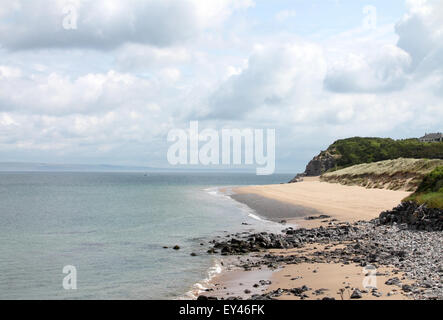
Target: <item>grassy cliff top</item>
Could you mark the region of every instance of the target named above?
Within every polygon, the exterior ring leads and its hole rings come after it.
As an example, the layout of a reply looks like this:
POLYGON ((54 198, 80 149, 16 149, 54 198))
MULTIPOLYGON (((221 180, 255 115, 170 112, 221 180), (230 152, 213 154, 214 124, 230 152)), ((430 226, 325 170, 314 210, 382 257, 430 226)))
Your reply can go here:
POLYGON ((399 159, 380 161, 379 162, 367 163, 356 165, 335 171, 326 173, 321 177, 346 176, 383 175, 392 176, 400 174, 408 174, 412 173, 414 174, 425 175, 429 173, 439 166, 443 166, 443 160, 437 159, 413 159, 399 158, 399 159))
POLYGON ((436 168, 425 176, 422 182, 419 186, 416 192, 409 197, 404 200, 406 201, 414 201, 420 204, 427 204, 429 207, 443 209, 443 166, 441 166, 436 168))
POLYGON ((395 140, 387 138, 366 138, 356 137, 336 141, 325 151, 334 156, 337 168, 341 168, 364 163, 369 163, 400 158, 427 159, 443 159, 443 142, 431 143, 422 143, 417 139, 395 140))
POLYGON ((321 180, 328 182, 339 183, 347 185, 357 185, 369 188, 384 188, 394 190, 400 190, 415 191, 426 176, 432 172, 437 168, 443 166, 443 160, 437 159, 410 159, 400 158, 398 159, 390 160, 356 165, 331 172, 326 173, 321 176, 321 180))

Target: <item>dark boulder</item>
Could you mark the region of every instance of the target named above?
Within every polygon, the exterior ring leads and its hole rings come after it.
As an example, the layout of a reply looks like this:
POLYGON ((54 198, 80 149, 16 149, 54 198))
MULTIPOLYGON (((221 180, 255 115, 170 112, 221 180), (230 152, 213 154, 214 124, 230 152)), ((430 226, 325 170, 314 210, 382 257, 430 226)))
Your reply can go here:
POLYGON ((382 212, 379 216, 378 221, 381 225, 398 224, 404 224, 412 230, 435 231, 443 231, 443 210, 433 208, 429 208, 425 205, 420 205, 414 202, 410 201, 408 202, 403 202, 395 208, 389 211, 382 212))
POLYGON ((351 296, 351 299, 361 299, 363 296, 361 291, 357 289, 355 290, 354 290, 351 296))

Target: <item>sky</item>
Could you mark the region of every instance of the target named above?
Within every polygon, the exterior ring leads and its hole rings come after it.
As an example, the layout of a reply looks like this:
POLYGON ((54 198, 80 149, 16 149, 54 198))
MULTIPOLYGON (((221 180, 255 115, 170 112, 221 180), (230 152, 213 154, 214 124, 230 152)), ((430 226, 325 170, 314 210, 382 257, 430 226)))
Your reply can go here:
POLYGON ((169 130, 189 128, 190 121, 198 121, 200 129, 247 128, 276 130, 276 172, 302 172, 308 161, 335 140, 355 136, 371 136, 399 138, 420 137, 425 133, 443 131, 443 2, 436 0, 392 0, 388 1, 328 0, 144 0, 115 1, 111 0, 0 0, 0 162, 34 162, 123 165, 168 168, 167 151, 171 144, 167 140, 169 130))

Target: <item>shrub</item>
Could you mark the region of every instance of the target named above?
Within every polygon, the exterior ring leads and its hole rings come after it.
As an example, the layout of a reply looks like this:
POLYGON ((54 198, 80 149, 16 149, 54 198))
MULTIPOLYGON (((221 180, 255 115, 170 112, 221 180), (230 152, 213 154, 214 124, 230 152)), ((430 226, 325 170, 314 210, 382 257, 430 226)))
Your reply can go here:
POLYGON ((409 197, 404 200, 406 201, 414 201, 420 204, 427 204, 429 207, 443 209, 443 166, 435 168, 432 172, 425 176, 422 182, 419 186, 416 192, 409 197))

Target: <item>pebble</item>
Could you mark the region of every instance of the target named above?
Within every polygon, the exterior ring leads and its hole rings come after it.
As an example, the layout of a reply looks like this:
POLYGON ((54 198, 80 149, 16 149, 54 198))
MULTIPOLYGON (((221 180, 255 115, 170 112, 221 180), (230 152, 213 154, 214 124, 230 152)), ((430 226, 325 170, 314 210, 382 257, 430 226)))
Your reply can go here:
POLYGON ((357 289, 355 290, 354 290, 351 296, 351 299, 361 299, 363 297, 362 292, 357 289))

